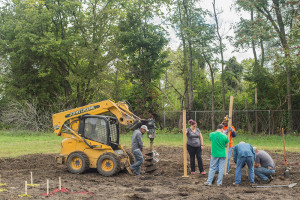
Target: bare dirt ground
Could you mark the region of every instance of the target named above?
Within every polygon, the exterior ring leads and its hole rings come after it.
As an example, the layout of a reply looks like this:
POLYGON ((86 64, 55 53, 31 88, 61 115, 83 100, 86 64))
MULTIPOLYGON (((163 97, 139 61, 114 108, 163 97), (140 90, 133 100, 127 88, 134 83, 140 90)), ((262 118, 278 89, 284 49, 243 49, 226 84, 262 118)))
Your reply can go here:
MULTIPOLYGON (((104 177, 98 174, 96 170, 90 170, 84 174, 77 175, 68 172, 66 166, 57 165, 54 158, 54 154, 47 155, 43 154, 28 155, 16 158, 0 158, 0 165, 1 183, 7 184, 0 186, 0 199, 88 199, 96 200, 101 199, 164 199, 206 199, 215 200, 244 199, 266 200, 269 199, 282 199, 286 200, 293 199, 300 199, 300 154, 292 153, 288 153, 288 160, 290 163, 290 179, 284 179, 283 175, 284 169, 283 160, 283 156, 274 152, 270 152, 277 166, 276 174, 273 181, 268 185, 288 185, 292 183, 298 183, 295 187, 291 188, 286 187, 276 188, 250 188, 245 171, 243 169, 242 184, 240 187, 231 186, 234 181, 234 169, 232 164, 229 175, 224 176, 222 188, 214 185, 210 187, 202 185, 207 180, 207 175, 200 175, 198 171, 195 175, 191 175, 187 178, 182 178, 183 172, 183 156, 181 148, 165 147, 159 147, 155 149, 160 153, 160 161, 158 165, 158 169, 152 174, 145 174, 141 177, 131 176, 125 172, 121 172, 117 175, 112 177, 104 177), (24 184, 26 180, 30 185, 30 172, 33 172, 34 183, 40 186, 28 187, 28 194, 32 197, 19 197, 18 195, 24 194, 24 184), (66 188, 63 192, 52 192, 58 188, 58 180, 60 176, 62 180, 62 187, 66 188), (50 192, 53 195, 45 196, 46 191, 46 180, 50 179, 50 192)), ((205 169, 207 173, 209 168, 210 149, 206 148, 202 155, 205 169)))

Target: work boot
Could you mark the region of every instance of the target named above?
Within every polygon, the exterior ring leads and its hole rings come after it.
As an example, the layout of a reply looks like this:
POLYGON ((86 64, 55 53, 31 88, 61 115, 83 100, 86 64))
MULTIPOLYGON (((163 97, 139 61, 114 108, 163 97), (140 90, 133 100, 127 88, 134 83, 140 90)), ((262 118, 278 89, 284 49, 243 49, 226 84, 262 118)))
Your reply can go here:
POLYGON ((211 186, 213 184, 211 183, 205 182, 204 185, 207 186, 211 186))
POLYGON ((250 183, 250 185, 251 187, 257 185, 256 183, 250 183))
POLYGON ((272 175, 269 176, 270 182, 274 179, 272 175))
POLYGON ((271 182, 273 180, 270 179, 266 179, 268 180, 262 180, 263 185, 264 184, 267 184, 271 182))
POLYGON ((234 182, 233 185, 233 186, 238 187, 241 185, 234 182))
POLYGON ((130 167, 130 166, 126 168, 129 174, 132 175, 133 175, 133 173, 130 167))

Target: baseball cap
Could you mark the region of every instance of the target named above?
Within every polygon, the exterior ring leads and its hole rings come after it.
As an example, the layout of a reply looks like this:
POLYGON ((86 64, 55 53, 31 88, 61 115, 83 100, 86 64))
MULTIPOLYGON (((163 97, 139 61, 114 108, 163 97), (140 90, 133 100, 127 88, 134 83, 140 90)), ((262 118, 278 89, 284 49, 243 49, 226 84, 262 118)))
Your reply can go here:
POLYGON ((148 132, 149 131, 146 125, 143 125, 140 127, 148 132))

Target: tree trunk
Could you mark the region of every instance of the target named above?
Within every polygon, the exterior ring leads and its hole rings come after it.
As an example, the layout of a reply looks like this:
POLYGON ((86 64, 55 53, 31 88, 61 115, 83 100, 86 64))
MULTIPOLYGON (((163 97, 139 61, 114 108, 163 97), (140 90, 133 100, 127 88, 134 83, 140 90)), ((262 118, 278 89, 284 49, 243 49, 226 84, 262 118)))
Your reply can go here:
POLYGON ((190 113, 193 109, 193 74, 192 65, 193 67, 192 59, 193 61, 192 52, 192 48, 191 41, 188 41, 189 51, 189 104, 188 108, 189 112, 189 117, 192 118, 190 115, 192 114, 190 113))
POLYGON ((248 110, 248 103, 246 98, 245 103, 246 116, 247 130, 250 132, 252 132, 251 122, 250 122, 248 110))
POLYGON ((212 99, 211 112, 212 110, 211 116, 212 130, 215 130, 215 122, 214 107, 214 74, 213 67, 210 62, 203 53, 203 56, 205 60, 208 65, 210 70, 211 80, 212 87, 211 92, 211 101, 212 99))
POLYGON ((221 74, 222 90, 222 99, 223 109, 225 112, 225 91, 224 74, 224 60, 223 49, 223 45, 222 38, 219 31, 219 22, 217 16, 215 5, 215 0, 213 0, 213 4, 214 16, 216 24, 217 34, 219 42, 219 47, 221 58, 221 64, 222 68, 220 69, 222 69, 221 74))
POLYGON ((183 56, 184 54, 183 61, 183 66, 184 82, 184 86, 185 90, 184 94, 185 102, 185 109, 188 110, 189 106, 189 101, 188 82, 188 77, 187 73, 188 73, 187 61, 187 57, 186 42, 184 32, 184 22, 182 18, 181 8, 179 4, 178 6, 179 10, 180 24, 180 34, 182 42, 183 48, 183 56))

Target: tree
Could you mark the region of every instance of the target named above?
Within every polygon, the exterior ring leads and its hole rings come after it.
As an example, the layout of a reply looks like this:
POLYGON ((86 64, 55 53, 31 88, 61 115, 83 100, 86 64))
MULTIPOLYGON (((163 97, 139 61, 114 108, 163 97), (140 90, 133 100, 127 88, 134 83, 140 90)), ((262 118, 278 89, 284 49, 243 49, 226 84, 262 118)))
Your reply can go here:
POLYGON ((275 0, 267 1, 259 0, 261 1, 247 0, 238 0, 237 2, 243 9, 248 10, 252 10, 254 9, 261 14, 264 19, 268 21, 274 31, 271 33, 276 34, 277 38, 280 43, 281 47, 278 49, 281 53, 275 53, 278 57, 277 61, 283 65, 286 73, 286 90, 288 106, 289 118, 289 122, 288 126, 290 130, 293 124, 292 113, 292 107, 291 84, 291 71, 295 64, 293 61, 292 56, 291 46, 289 45, 288 41, 291 35, 290 28, 294 26, 296 16, 298 11, 297 8, 297 3, 294 1, 283 1, 275 0), (283 54, 284 59, 281 58, 283 54))
POLYGON ((157 92, 154 86, 160 79, 162 74, 169 63, 165 60, 167 56, 167 51, 164 51, 164 47, 168 43, 164 35, 164 31, 160 27, 149 22, 153 16, 149 10, 154 2, 150 1, 133 1, 127 8, 127 15, 125 19, 120 21, 119 28, 120 32, 117 38, 120 44, 123 56, 122 60, 125 61, 129 68, 128 78, 133 82, 134 86, 131 101, 135 103, 137 113, 145 117, 157 116, 158 109, 158 105, 156 101, 157 92))

